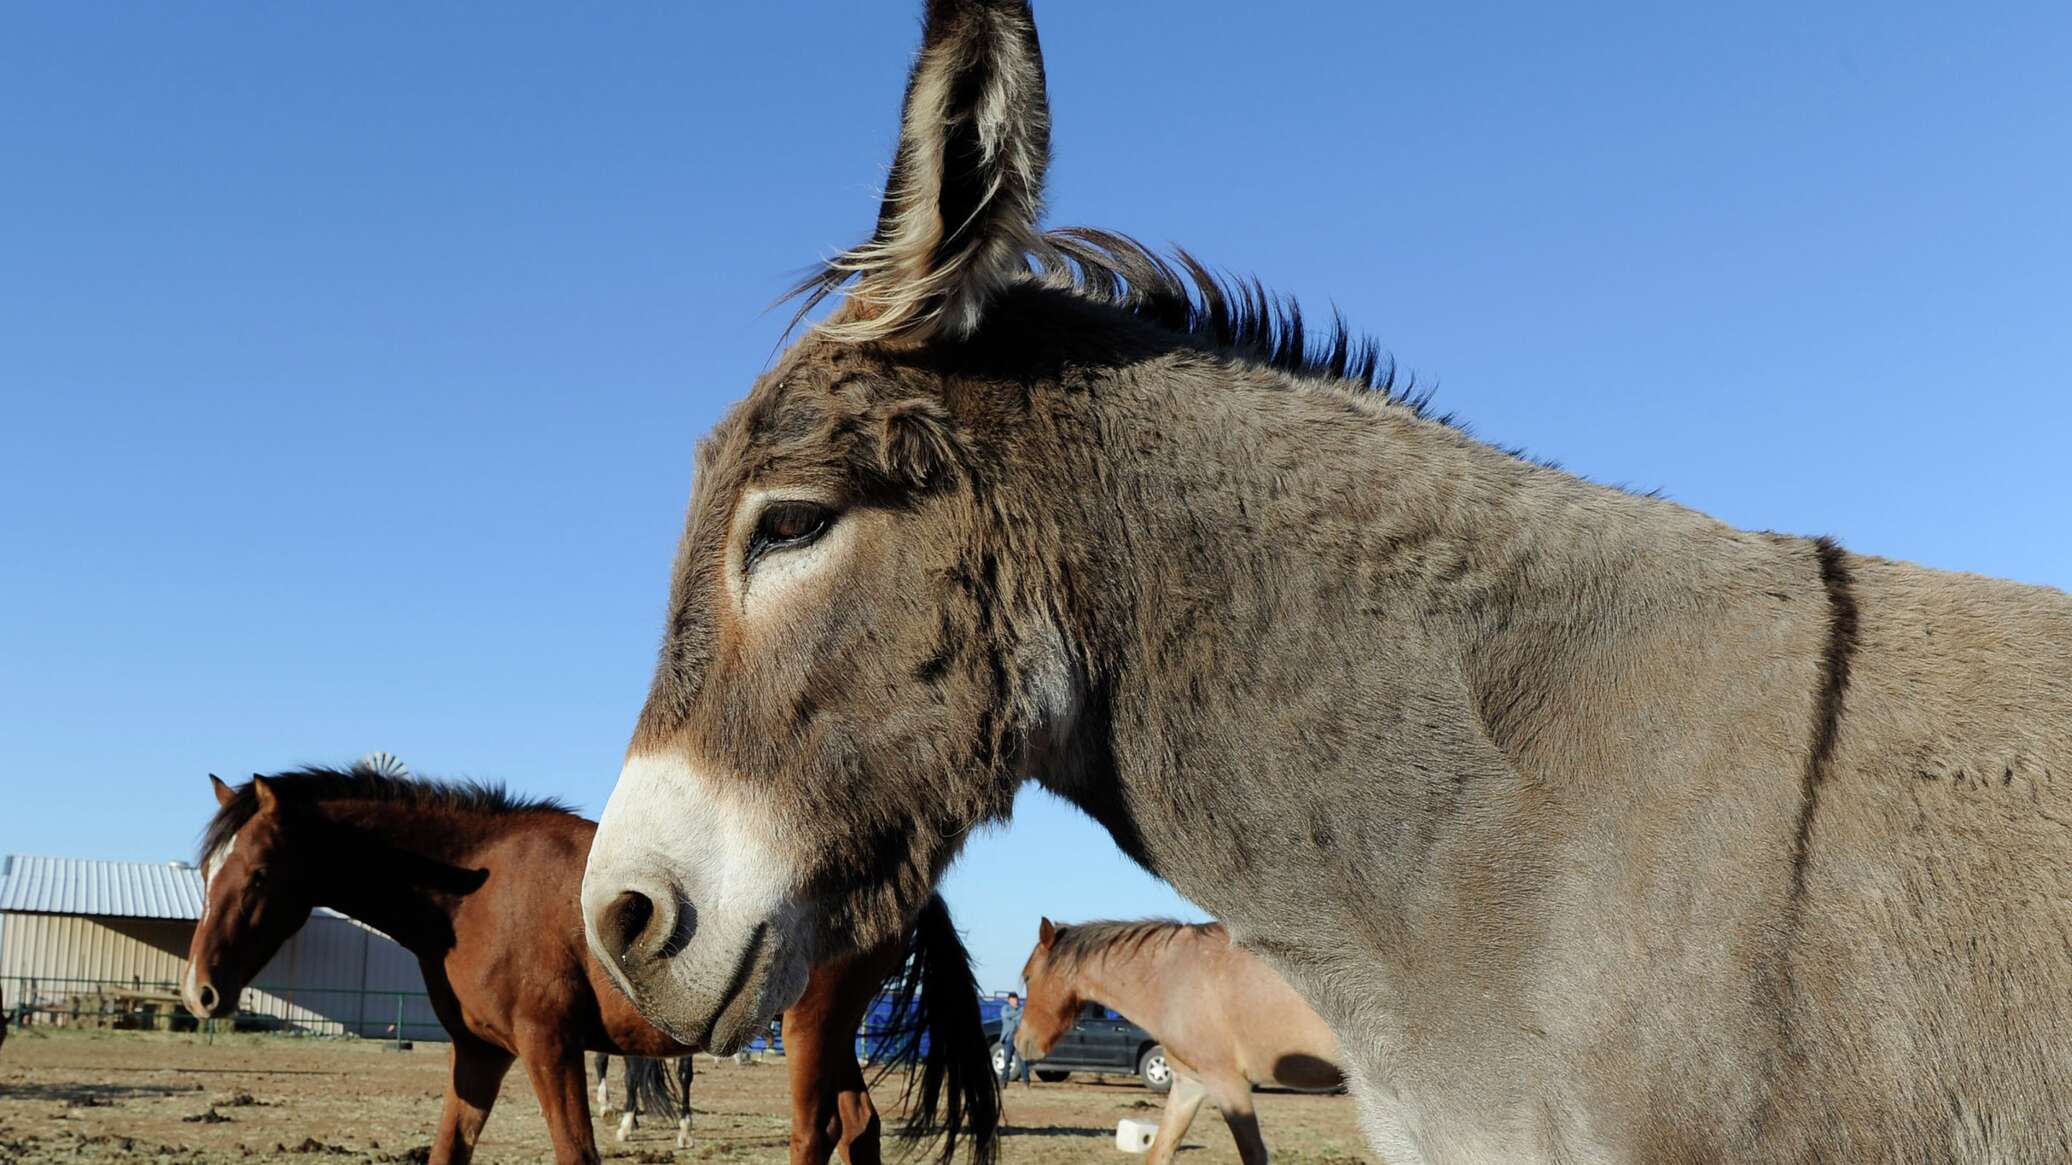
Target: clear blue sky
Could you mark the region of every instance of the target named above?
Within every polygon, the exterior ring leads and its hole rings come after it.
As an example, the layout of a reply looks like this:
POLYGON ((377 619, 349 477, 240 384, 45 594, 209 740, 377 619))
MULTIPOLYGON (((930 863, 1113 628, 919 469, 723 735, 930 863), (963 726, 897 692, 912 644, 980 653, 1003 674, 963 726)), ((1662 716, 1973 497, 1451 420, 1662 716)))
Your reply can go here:
MULTIPOLYGON (((764 366, 784 315, 762 311, 795 270, 868 230, 916 30, 917 3, 474 7, 391 4, 12 5, 0 59, 0 850, 147 859, 186 855, 211 804, 202 779, 391 749, 425 772, 487 776, 601 809, 649 676, 695 440, 764 366)), ((1839 535, 1854 549, 2071 586, 2072 10, 2062 5, 1436 5, 1040 2, 1055 109, 1051 217, 1180 243, 1370 329, 1482 434, 1761 528, 1839 535)), ((993 986, 1012 981, 1041 912, 1069 918, 1189 911, 1069 809, 1031 792, 1012 826, 975 842, 948 887, 993 986)))

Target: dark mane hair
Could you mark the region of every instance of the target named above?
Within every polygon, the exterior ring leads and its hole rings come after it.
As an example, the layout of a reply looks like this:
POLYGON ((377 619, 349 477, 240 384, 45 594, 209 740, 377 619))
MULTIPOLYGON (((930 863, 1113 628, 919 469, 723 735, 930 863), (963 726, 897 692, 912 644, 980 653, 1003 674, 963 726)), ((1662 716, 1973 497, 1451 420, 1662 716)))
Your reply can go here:
MULTIPOLYGON (((1089 228, 1065 228, 1048 232, 1025 258, 1034 281, 1127 311, 1133 316, 1213 348, 1299 376, 1330 379, 1379 396, 1424 417, 1428 411, 1431 391, 1417 388, 1413 378, 1399 384, 1394 359, 1374 339, 1354 335, 1345 320, 1334 312, 1331 326, 1320 338, 1309 332, 1297 300, 1268 291, 1258 279, 1220 275, 1179 247, 1168 259, 1128 235, 1089 228)), ((854 277, 855 272, 831 262, 809 272, 782 298, 800 300, 790 328, 854 277)))
MULTIPOLYGON (((539 812, 573 814, 573 808, 553 797, 524 797, 511 794, 501 782, 453 781, 400 777, 358 763, 346 770, 309 765, 263 777, 283 802, 294 804, 310 804, 333 800, 375 800, 430 810, 495 815, 539 812)), ((236 786, 232 800, 220 807, 203 832, 199 854, 204 862, 258 813, 258 801, 253 781, 236 786)))
POLYGON ((1186 933, 1221 939, 1227 934, 1222 923, 1186 923, 1169 919, 1103 920, 1080 923, 1060 923, 1049 951, 1049 958, 1066 971, 1074 970, 1096 956, 1113 953, 1136 952, 1152 944, 1165 945, 1186 933))

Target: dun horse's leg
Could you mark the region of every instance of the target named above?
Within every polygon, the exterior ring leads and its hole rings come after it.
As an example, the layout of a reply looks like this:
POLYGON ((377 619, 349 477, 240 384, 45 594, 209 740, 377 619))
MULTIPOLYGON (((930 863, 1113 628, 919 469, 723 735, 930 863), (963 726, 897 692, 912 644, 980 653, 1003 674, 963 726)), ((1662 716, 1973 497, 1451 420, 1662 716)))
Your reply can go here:
POLYGON ((609 1056, 604 1053, 597 1053, 593 1058, 598 1077, 596 1092, 596 1107, 601 1111, 609 1108, 608 1078, 609 1056))
POLYGON ((1159 1127, 1147 1157, 1147 1165, 1167 1165, 1177 1152, 1207 1093, 1206 1087, 1191 1074, 1175 1071, 1159 1127))
POLYGON ((588 1091, 581 1049, 564 1046, 556 1037, 526 1040, 525 1064, 555 1148, 555 1158, 559 1165, 595 1165, 599 1162, 588 1104, 588 1091))
POLYGON ((503 1050, 469 1040, 455 1039, 449 1048, 449 1080, 439 1126, 429 1157, 430 1165, 467 1165, 513 1058, 503 1050))
POLYGON ((1267 1165, 1268 1153, 1260 1131, 1255 1112, 1252 1090, 1247 1080, 1218 1080, 1212 1089, 1212 1096, 1223 1116, 1236 1144, 1243 1165, 1267 1165))

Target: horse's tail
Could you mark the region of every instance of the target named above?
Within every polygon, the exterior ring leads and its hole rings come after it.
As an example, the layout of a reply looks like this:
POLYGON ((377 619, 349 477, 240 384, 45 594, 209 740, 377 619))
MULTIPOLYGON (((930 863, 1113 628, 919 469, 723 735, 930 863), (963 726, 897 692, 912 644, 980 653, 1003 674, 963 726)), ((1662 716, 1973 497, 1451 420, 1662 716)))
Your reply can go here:
POLYGON ((941 1140, 940 1161, 946 1165, 954 1159, 961 1141, 969 1144, 973 1165, 992 1165, 998 1155, 1000 1093, 979 1008, 979 992, 967 951, 942 898, 933 894, 914 924, 905 961, 892 986, 889 1037, 878 1056, 880 1079, 894 1068, 910 1069, 902 1100, 909 1116, 898 1134, 910 1147, 934 1135, 941 1140))
POLYGON ((649 1102, 673 1119, 690 1113, 690 1092, 694 1071, 694 1056, 683 1055, 667 1063, 661 1058, 631 1056, 625 1057, 629 1105, 633 1111, 644 1111, 649 1102))

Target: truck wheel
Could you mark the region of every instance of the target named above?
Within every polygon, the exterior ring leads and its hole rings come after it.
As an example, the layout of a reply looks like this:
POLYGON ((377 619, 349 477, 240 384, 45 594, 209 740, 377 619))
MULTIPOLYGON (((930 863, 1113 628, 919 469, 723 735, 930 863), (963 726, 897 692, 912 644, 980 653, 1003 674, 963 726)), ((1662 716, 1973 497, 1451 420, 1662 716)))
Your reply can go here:
POLYGON ((1152 1045, 1141 1053, 1136 1071, 1145 1086, 1155 1092, 1164 1093, 1171 1089, 1173 1073, 1166 1059, 1162 1045, 1152 1045))

